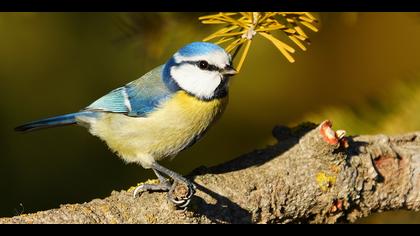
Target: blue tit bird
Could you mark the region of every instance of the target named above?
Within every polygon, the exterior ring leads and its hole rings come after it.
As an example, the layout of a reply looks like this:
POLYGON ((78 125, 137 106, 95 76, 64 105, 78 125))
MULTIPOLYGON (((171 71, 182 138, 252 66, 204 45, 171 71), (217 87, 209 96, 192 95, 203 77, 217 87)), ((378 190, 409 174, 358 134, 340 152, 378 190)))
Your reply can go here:
POLYGON ((155 68, 138 79, 131 82, 108 93, 78 112, 35 121, 16 127, 16 131, 31 131, 53 127, 76 124, 86 127, 92 135, 99 137, 121 158, 128 163, 137 163, 146 169, 152 169, 160 181, 160 184, 143 184, 135 189, 134 196, 143 191, 168 191, 168 198, 178 206, 186 206, 195 191, 195 186, 183 176, 160 165, 158 161, 175 156, 181 151, 195 143, 221 115, 227 105, 229 78, 236 73, 232 66, 231 56, 222 48, 212 43, 200 42, 193 42, 181 48, 164 64, 155 68), (188 193, 185 198, 179 199, 173 195, 172 191, 176 183, 184 183, 188 188, 188 193), (170 177, 173 181, 172 185, 164 176, 170 177))

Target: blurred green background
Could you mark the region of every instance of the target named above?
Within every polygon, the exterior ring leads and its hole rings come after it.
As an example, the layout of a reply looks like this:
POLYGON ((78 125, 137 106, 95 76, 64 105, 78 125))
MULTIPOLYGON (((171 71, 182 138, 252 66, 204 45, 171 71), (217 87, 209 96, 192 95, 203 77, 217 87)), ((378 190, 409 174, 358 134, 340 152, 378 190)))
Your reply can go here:
MULTIPOLYGON (((12 131, 15 126, 31 120, 77 111, 111 90, 137 78, 157 65, 164 63, 178 48, 192 41, 199 41, 215 30, 214 26, 202 25, 196 18, 207 13, 0 13, 0 65, 1 93, 0 140, 2 152, 0 160, 0 216, 10 216, 58 207, 65 203, 80 203, 109 195, 112 190, 126 189, 147 178, 155 178, 153 173, 135 165, 127 165, 108 150, 105 144, 81 127, 74 126, 50 129, 23 135, 12 131)), ((201 165, 212 166, 275 142, 271 135, 271 129, 277 124, 293 125, 305 121, 319 122, 331 118, 336 129, 345 129, 351 134, 368 134, 379 133, 392 134, 420 130, 420 13, 321 13, 315 15, 320 21, 320 31, 314 34, 307 29, 312 42, 307 51, 295 53, 296 63, 290 64, 270 42, 260 37, 255 38, 241 73, 232 80, 229 105, 223 117, 208 133, 204 139, 171 161, 163 162, 165 166, 184 174, 201 165)), ((363 219, 358 223, 420 223, 420 213, 400 211, 379 214, 363 219)))

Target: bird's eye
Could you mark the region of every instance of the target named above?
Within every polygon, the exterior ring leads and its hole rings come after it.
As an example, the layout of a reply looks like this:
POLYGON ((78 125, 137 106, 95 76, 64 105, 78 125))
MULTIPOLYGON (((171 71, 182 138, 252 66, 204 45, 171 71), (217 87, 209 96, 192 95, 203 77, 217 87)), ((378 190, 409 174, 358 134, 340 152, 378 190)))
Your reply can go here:
POLYGON ((203 60, 204 61, 199 61, 198 65, 200 69, 207 69, 209 65, 208 62, 203 60))

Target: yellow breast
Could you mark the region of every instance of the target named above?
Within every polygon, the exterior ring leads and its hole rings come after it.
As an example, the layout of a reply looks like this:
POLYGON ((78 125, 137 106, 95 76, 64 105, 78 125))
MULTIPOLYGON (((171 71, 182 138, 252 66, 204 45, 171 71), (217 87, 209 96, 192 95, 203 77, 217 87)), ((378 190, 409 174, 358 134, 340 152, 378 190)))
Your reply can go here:
POLYGON ((155 111, 150 114, 146 117, 131 117, 121 114, 109 113, 105 113, 96 121, 91 124, 90 132, 104 140, 112 150, 116 152, 125 160, 129 162, 138 162, 141 156, 152 156, 156 161, 176 154, 187 146, 198 135, 202 134, 221 114, 227 104, 227 98, 204 101, 198 99, 182 91, 177 93, 174 97, 165 102, 155 111))

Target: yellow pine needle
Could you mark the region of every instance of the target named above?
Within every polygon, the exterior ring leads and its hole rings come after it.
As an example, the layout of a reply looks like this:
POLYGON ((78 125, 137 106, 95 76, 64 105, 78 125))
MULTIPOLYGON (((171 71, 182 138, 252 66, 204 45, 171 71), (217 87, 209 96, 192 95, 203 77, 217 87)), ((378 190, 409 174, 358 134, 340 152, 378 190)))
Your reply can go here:
POLYGON ((217 44, 227 43, 225 50, 230 53, 245 43, 244 48, 241 53, 235 53, 239 58, 237 69, 239 71, 243 65, 250 48, 254 35, 249 33, 254 32, 271 41, 275 46, 286 58, 290 63, 295 61, 291 54, 295 53, 295 49, 279 39, 273 36, 270 32, 278 31, 282 32, 295 44, 303 51, 307 50, 304 44, 309 44, 309 39, 303 29, 302 25, 317 33, 318 30, 314 23, 318 22, 316 18, 311 14, 307 12, 239 12, 235 13, 233 12, 223 13, 221 12, 216 14, 198 17, 203 24, 224 24, 226 26, 207 36, 203 41, 213 41, 217 44))
POLYGON ((215 32, 204 39, 202 40, 204 41, 208 41, 214 38, 219 37, 221 36, 219 35, 236 29, 237 28, 239 27, 237 26, 231 26, 233 27, 223 28, 215 32))
POLYGON ((316 19, 311 13, 307 12, 305 12, 305 15, 309 18, 315 21, 316 21, 316 19))
POLYGON ((311 24, 307 22, 303 22, 305 21, 301 22, 301 24, 302 24, 308 28, 315 32, 318 32, 318 29, 314 26, 311 24))
POLYGON ((263 22, 267 19, 274 16, 275 14, 276 16, 276 13, 268 12, 266 12, 262 18, 261 17, 260 22, 263 22))
POLYGON ((218 24, 227 23, 225 22, 220 20, 216 20, 212 19, 213 20, 203 20, 202 23, 205 24, 218 24))
POLYGON ((307 16, 299 16, 299 19, 304 21, 307 22, 311 23, 315 20, 305 17, 307 16))
POLYGON ((306 47, 294 36, 289 36, 290 39, 298 46, 304 51, 306 51, 306 47))
POLYGON ((306 41, 308 38, 301 35, 295 34, 293 35, 298 39, 302 41, 306 41))
POLYGON ((287 33, 292 33, 296 32, 292 29, 284 29, 287 28, 283 25, 279 25, 275 26, 261 27, 260 27, 254 31, 260 32, 261 31, 265 32, 263 31, 265 31, 282 30, 287 33))
POLYGON ((294 34, 296 33, 296 30, 289 28, 282 31, 285 31, 283 32, 294 34))
POLYGON ((221 14, 225 16, 231 16, 239 14, 236 12, 225 12, 221 14))
POLYGON ((244 50, 242 54, 239 62, 236 68, 236 69, 239 73, 241 69, 247 55, 252 41, 251 40, 247 40, 247 42, 245 46, 244 50))
POLYGON ((245 33, 245 31, 241 31, 237 32, 225 33, 219 34, 219 36, 224 37, 234 36, 241 35, 245 33))
POLYGON ((203 41, 209 41, 215 38, 220 37, 216 34, 212 34, 203 39, 203 41))
POLYGON ((269 34, 261 32, 259 34, 271 41, 280 51, 286 58, 288 61, 292 63, 295 62, 294 58, 289 54, 289 52, 294 53, 295 51, 295 50, 286 44, 277 39, 273 36, 269 34))
POLYGON ((262 32, 258 33, 271 41, 276 44, 280 45, 280 47, 281 47, 288 51, 292 53, 296 52, 295 51, 293 48, 276 38, 272 35, 267 33, 262 32))
MULTIPOLYGON (((229 41, 235 39, 233 37, 229 37, 227 38, 223 38, 216 42, 215 44, 221 44, 229 41)), ((205 41, 204 39, 203 41, 205 41)))
POLYGON ((247 18, 251 18, 252 17, 252 13, 246 12, 240 12, 241 15, 247 18))
POLYGON ((201 21, 209 19, 212 19, 216 17, 220 14, 221 14, 220 12, 219 14, 211 15, 201 16, 197 18, 201 21))
POLYGON ((245 28, 247 27, 247 25, 241 21, 235 19, 228 16, 224 16, 224 20, 227 22, 241 26, 245 28))
POLYGON ((230 27, 224 28, 223 28, 220 30, 215 32, 214 34, 220 34, 235 30, 236 29, 240 27, 235 25, 230 27))
POLYGON ((301 28, 302 27, 296 26, 293 28, 295 29, 297 33, 306 38, 307 38, 307 36, 301 28))
POLYGON ((223 15, 232 16, 230 15, 235 15, 238 13, 223 13, 219 12, 221 13, 211 15, 201 16, 197 19, 201 20, 210 19, 222 16, 223 15))
POLYGON ((225 49, 228 53, 229 52, 233 50, 236 46, 238 46, 241 40, 241 38, 239 38, 229 44, 225 49))

